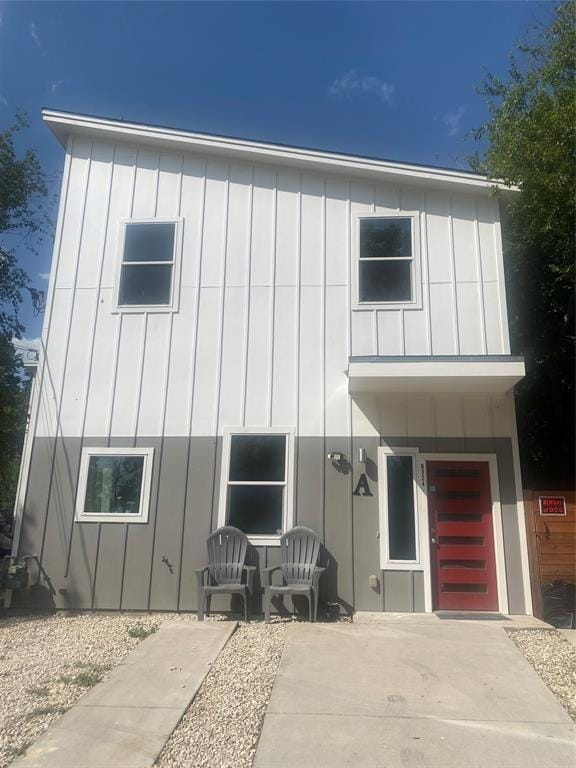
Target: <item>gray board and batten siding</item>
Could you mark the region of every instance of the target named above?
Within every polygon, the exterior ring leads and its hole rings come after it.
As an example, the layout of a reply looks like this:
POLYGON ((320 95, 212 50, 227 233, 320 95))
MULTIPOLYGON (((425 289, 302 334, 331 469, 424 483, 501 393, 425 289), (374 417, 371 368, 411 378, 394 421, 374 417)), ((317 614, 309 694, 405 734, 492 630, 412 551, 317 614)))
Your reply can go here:
MULTIPOLYGON (((138 438, 137 445, 155 448, 149 523, 74 523, 76 488, 81 450, 80 438, 36 439, 34 443, 25 518, 20 541, 20 554, 37 552, 56 590, 56 607, 70 609, 195 611, 196 605, 194 570, 206 564, 206 538, 217 526, 221 444, 222 438, 138 438)), ((303 438, 296 439, 295 506, 294 522, 315 529, 324 541, 323 559, 329 568, 322 580, 322 599, 348 610, 415 612, 424 610, 424 587, 422 571, 380 571, 377 531, 379 527, 377 467, 375 461, 365 466, 355 463, 351 471, 343 471, 326 458, 327 449, 356 457, 361 446, 375 458, 380 441, 374 438, 303 438), (355 496, 351 493, 362 471, 366 471, 373 496, 355 496), (378 575, 378 586, 370 587, 368 576, 378 575)), ((381 442, 400 447, 407 444, 427 452, 493 453, 497 455, 510 613, 525 613, 512 448, 510 438, 443 438, 395 436, 381 442)), ((251 562, 262 568, 280 563, 279 547, 269 546, 252 549, 251 562)), ((229 598, 214 599, 214 608, 230 609, 229 598)), ((105 441, 84 439, 83 446, 102 446, 105 441)), ((109 444, 126 446, 124 439, 116 438, 109 444)))

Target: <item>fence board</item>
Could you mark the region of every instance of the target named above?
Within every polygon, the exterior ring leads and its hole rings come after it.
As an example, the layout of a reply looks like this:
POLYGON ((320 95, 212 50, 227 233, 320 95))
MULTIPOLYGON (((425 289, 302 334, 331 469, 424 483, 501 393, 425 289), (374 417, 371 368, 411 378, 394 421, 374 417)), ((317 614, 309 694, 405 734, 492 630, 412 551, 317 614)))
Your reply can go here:
POLYGON ((572 491, 550 491, 524 491, 529 561, 532 593, 535 615, 542 618, 542 596, 541 589, 544 585, 557 580, 576 583, 576 493, 572 491), (566 515, 542 515, 540 509, 540 497, 564 497, 566 502, 566 515))

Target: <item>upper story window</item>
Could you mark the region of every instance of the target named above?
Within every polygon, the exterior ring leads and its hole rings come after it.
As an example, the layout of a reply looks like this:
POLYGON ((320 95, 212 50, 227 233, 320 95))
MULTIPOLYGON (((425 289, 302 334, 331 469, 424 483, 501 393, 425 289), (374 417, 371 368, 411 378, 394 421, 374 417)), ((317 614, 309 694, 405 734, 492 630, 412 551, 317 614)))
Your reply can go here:
POLYGON ((175 263, 176 259, 176 237, 177 223, 173 221, 154 221, 152 222, 127 222, 124 226, 124 233, 117 302, 119 308, 132 308, 148 306, 170 308, 173 303, 175 263))
POLYGON ((359 303, 391 303, 395 304, 410 303, 415 300, 414 281, 414 236, 413 217, 376 217, 373 216, 359 219, 359 234, 358 295, 359 303))

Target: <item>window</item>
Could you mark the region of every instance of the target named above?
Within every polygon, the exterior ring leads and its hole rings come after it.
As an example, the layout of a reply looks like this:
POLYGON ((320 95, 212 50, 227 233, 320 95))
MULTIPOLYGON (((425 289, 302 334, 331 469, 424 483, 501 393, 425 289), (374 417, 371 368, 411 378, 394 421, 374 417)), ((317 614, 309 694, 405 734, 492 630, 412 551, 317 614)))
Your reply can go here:
POLYGON ((382 533, 380 545, 382 568, 394 570, 411 570, 420 568, 420 536, 419 511, 424 509, 419 503, 419 491, 416 473, 416 468, 420 466, 419 473, 424 472, 419 463, 417 449, 396 449, 380 448, 379 453, 379 475, 382 479, 380 491, 380 516, 382 533))
POLYGON ((76 509, 76 520, 82 522, 147 522, 148 517, 153 449, 84 448, 82 455, 76 509))
POLYGON ((413 301, 414 264, 413 241, 413 217, 367 217, 359 219, 359 258, 358 295, 360 303, 372 302, 383 303, 408 303, 413 301))
POLYGON ((118 291, 118 307, 163 306, 169 307, 172 303, 173 280, 175 264, 176 240, 176 222, 156 221, 152 222, 127 222, 124 227, 124 240, 118 291))
POLYGON ((290 442, 287 434, 234 433, 229 435, 224 457, 224 483, 221 493, 221 508, 220 523, 237 527, 245 533, 256 543, 276 543, 280 535, 287 529, 290 506, 290 442))
POLYGON ((389 455, 386 462, 387 474, 388 530, 388 555, 390 560, 411 561, 416 560, 416 534, 413 474, 413 460, 411 456, 395 455, 389 455))

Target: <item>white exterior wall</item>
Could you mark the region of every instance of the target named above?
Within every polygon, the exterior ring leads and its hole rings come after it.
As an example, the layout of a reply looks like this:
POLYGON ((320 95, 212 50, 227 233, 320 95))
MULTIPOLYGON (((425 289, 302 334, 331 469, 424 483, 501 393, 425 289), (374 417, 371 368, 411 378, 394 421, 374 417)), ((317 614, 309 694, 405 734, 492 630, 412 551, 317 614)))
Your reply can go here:
MULTIPOLYGON (((336 175, 325 175, 189 154, 180 155, 77 138, 70 142, 60 213, 62 232, 57 238, 43 340, 47 348, 39 370, 41 398, 36 436, 140 437, 164 434, 174 436, 222 434, 224 427, 288 426, 299 435, 351 435, 352 406, 348 394, 346 373, 349 355, 508 354, 509 350, 498 207, 488 193, 450 195, 416 186, 388 186, 336 175), (355 216, 367 212, 396 214, 417 211, 420 219, 422 308, 353 310, 351 270, 355 268, 355 216), (183 233, 179 267, 179 312, 118 313, 113 311, 121 219, 181 217, 183 233)), ((469 430, 476 436, 483 436, 503 400, 486 398, 454 401, 435 398, 422 420, 426 430, 469 430)), ((383 434, 395 434, 395 430, 383 425, 383 434)), ((392 405, 390 418, 401 418, 392 405)))

